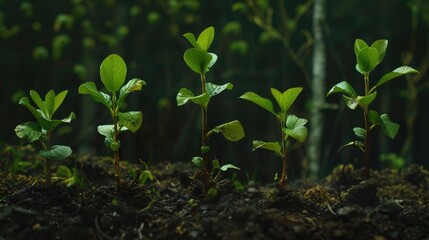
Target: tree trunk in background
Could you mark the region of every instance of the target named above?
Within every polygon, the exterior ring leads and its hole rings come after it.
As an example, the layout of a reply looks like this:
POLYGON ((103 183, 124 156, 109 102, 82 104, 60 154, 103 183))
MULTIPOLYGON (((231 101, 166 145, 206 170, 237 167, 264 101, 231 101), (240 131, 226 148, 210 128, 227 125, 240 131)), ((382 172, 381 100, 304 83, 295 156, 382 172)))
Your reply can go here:
POLYGON ((325 103, 325 86, 326 62, 325 45, 323 35, 323 26, 325 19, 325 14, 324 10, 325 0, 314 0, 313 17, 313 25, 314 43, 313 52, 312 75, 312 102, 311 117, 309 133, 309 141, 308 156, 309 160, 308 171, 309 178, 313 180, 317 180, 319 173, 319 166, 321 155, 321 145, 322 133, 324 125, 324 119, 322 109, 325 103))

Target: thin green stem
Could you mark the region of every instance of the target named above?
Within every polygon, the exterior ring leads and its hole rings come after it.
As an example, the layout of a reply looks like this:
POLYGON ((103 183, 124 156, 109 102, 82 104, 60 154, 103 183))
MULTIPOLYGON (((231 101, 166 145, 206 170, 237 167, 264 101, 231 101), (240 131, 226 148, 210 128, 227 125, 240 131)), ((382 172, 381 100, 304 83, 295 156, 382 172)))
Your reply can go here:
MULTIPOLYGON (((202 149, 207 147, 207 113, 208 115, 207 105, 203 105, 205 106, 201 106, 202 111, 201 130, 201 148, 202 168, 203 180, 205 187, 204 185, 205 191, 209 182, 208 177, 209 174, 208 169, 208 155, 206 149, 202 149)), ((202 94, 206 93, 206 77, 204 73, 202 73, 201 76, 201 88, 202 94)))
MULTIPOLYGON (((51 159, 47 158, 45 160, 45 175, 48 186, 49 185, 51 184, 51 159)), ((46 135, 46 141, 44 144, 42 140, 42 145, 45 151, 50 149, 50 142, 51 134, 51 130, 47 130, 46 135)))
MULTIPOLYGON (((118 121, 118 114, 116 98, 116 94, 112 94, 112 117, 114 129, 114 142, 119 142, 119 138, 118 121)), ((120 158, 119 153, 119 149, 114 151, 114 166, 115 172, 114 174, 117 187, 118 188, 120 187, 121 181, 119 175, 119 164, 120 158)))
POLYGON ((282 121, 280 121, 281 127, 281 134, 282 142, 281 140, 282 152, 282 164, 283 162, 282 168, 282 172, 280 180, 278 185, 279 189, 284 189, 287 179, 287 161, 286 142, 286 135, 283 131, 284 122, 282 121))
MULTIPOLYGON (((370 130, 369 117, 368 112, 369 114, 369 110, 368 106, 364 106, 363 109, 364 114, 365 130, 364 150, 365 152, 365 169, 364 174, 366 178, 369 178, 370 174, 371 161, 370 160, 370 130)), ((364 75, 365 87, 365 95, 366 97, 369 93, 369 73, 365 73, 364 75)))

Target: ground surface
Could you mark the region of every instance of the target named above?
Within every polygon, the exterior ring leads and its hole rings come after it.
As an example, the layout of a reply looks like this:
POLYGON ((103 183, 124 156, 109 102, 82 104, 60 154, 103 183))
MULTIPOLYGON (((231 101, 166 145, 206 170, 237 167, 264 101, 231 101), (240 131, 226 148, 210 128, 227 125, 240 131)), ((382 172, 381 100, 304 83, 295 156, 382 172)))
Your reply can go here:
MULTIPOLYGON (((239 192, 230 180, 223 180, 217 183, 218 195, 210 199, 191 191, 189 177, 194 172, 190 165, 182 163, 162 163, 151 168, 155 178, 154 182, 142 187, 134 179, 125 177, 129 172, 124 165, 122 175, 126 182, 121 190, 117 190, 113 180, 111 158, 88 158, 77 159, 77 165, 84 179, 84 188, 71 187, 67 188, 62 179, 55 180, 51 186, 47 186, 40 178, 41 172, 29 170, 27 175, 0 173, 0 239, 366 239, 382 240, 387 239, 429 239, 429 173, 420 167, 412 166, 401 171, 385 170, 378 172, 372 172, 372 178, 364 181, 361 177, 361 172, 350 169, 338 169, 318 184, 304 181, 292 183, 285 191, 279 192, 274 185, 263 185, 250 182, 239 192), (341 193, 341 202, 338 193, 339 188, 341 193)), ((1 156, 2 163, 11 156, 4 152, 1 156)))

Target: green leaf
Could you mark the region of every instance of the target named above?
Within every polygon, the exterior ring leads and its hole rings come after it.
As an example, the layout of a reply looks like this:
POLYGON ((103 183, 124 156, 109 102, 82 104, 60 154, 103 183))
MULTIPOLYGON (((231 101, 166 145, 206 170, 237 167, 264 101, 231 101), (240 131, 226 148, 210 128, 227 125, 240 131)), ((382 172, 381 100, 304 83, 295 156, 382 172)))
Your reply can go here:
POLYGON ((291 88, 282 93, 280 93, 277 89, 271 88, 271 92, 277 102, 280 107, 281 111, 284 113, 286 113, 290 107, 294 102, 303 89, 304 88, 298 87, 294 88, 291 88))
POLYGON ((380 63, 384 58, 388 44, 388 40, 383 39, 379 39, 381 40, 378 40, 373 43, 372 43, 371 47, 375 48, 378 52, 379 56, 378 62, 380 63))
POLYGON ((253 151, 260 148, 272 151, 280 155, 282 155, 281 149, 281 145, 277 142, 266 142, 255 140, 253 142, 253 151))
POLYGON ((119 92, 119 97, 117 101, 117 106, 121 106, 125 99, 131 92, 140 91, 142 88, 142 86, 146 85, 146 82, 142 80, 135 78, 126 83, 124 86, 122 86, 119 92))
POLYGON ((106 57, 100 66, 100 74, 101 80, 103 84, 109 92, 114 93, 119 90, 122 85, 124 84, 127 72, 127 68, 125 62, 120 56, 115 54, 112 54, 106 57))
POLYGON ((57 110, 64 100, 67 95, 68 91, 69 90, 66 90, 62 92, 55 96, 55 102, 54 113, 57 110))
POLYGON ((212 168, 215 169, 220 169, 220 164, 218 159, 214 159, 213 161, 212 159, 212 168))
POLYGON ((212 62, 213 56, 210 54, 202 50, 194 48, 193 48, 186 50, 183 57, 185 62, 193 71, 197 73, 202 74, 208 71, 209 65, 213 65, 214 63, 212 62))
POLYGON ((357 58, 358 55, 360 51, 364 48, 368 47, 367 43, 361 39, 356 39, 355 42, 354 46, 354 50, 356 58, 357 58))
POLYGON ((376 111, 372 110, 370 110, 368 114, 368 118, 371 124, 378 124, 380 123, 380 119, 379 115, 376 111))
POLYGON ((201 49, 205 51, 209 51, 208 50, 213 41, 215 33, 215 31, 214 27, 211 26, 207 28, 202 32, 200 34, 198 37, 197 42, 201 49))
POLYGON ((327 97, 328 96, 334 93, 341 93, 353 98, 356 98, 357 96, 356 92, 352 86, 347 82, 346 81, 342 81, 331 88, 331 90, 327 93, 327 97))
POLYGON ((41 150, 39 153, 42 157, 53 160, 62 160, 68 157, 72 154, 72 151, 70 147, 62 145, 54 145, 48 150, 41 150))
POLYGON ((401 76, 405 74, 412 73, 420 73, 416 70, 408 66, 402 66, 397 68, 391 72, 386 74, 377 82, 376 87, 377 87, 393 79, 401 76))
POLYGON ((206 83, 206 91, 209 96, 212 97, 217 95, 225 90, 231 90, 233 88, 233 84, 229 83, 223 84, 225 85, 218 85, 211 83, 206 83))
POLYGON ((302 118, 298 118, 298 117, 294 115, 290 115, 287 117, 286 124, 286 128, 283 128, 283 132, 289 136, 300 142, 304 142, 307 137, 308 133, 307 129, 304 125, 309 121, 307 120, 302 118))
POLYGON ((72 121, 70 120, 76 119, 75 115, 72 111, 68 117, 61 120, 52 119, 48 119, 41 117, 38 120, 39 124, 41 125, 43 129, 48 130, 53 130, 59 125, 63 123, 69 123, 72 121))
POLYGON ((180 106, 184 105, 185 104, 190 100, 198 105, 202 107, 207 105, 209 103, 210 97, 207 93, 206 93, 196 96, 189 90, 185 88, 182 88, 179 92, 176 97, 177 105, 180 106))
POLYGON ((57 169, 55 175, 58 177, 64 178, 68 179, 66 178, 71 178, 72 176, 72 172, 69 167, 68 167, 64 165, 59 165, 57 169))
POLYGON ((345 147, 354 146, 361 150, 363 152, 365 152, 364 147, 364 143, 360 141, 354 141, 350 142, 341 146, 338 150, 338 153, 340 153, 345 147))
POLYGON ((35 141, 41 138, 42 134, 42 130, 39 124, 38 124, 34 122, 28 122, 19 125, 15 127, 15 132, 17 136, 25 141, 30 143, 35 141))
POLYGON ((204 72, 208 72, 211 68, 217 61, 218 57, 216 54, 212 53, 207 53, 212 57, 211 59, 207 66, 206 71, 204 72))
POLYGON ((43 116, 41 115, 44 115, 41 110, 34 108, 30 103, 28 98, 27 97, 23 97, 19 100, 19 104, 22 105, 28 109, 36 119, 37 120, 43 116))
POLYGON ((212 129, 207 135, 208 137, 213 132, 217 133, 221 133, 225 138, 227 140, 231 142, 233 142, 237 141, 241 139, 246 136, 245 135, 244 130, 241 124, 238 120, 235 120, 230 122, 219 125, 212 129))
POLYGON ((109 138, 110 145, 109 146, 112 151, 118 151, 120 149, 121 145, 119 141, 111 141, 111 143, 109 138))
POLYGON ((368 106, 375 100, 377 93, 378 92, 375 92, 366 96, 358 96, 356 99, 357 103, 362 107, 368 106))
POLYGON ((356 107, 358 106, 358 103, 356 99, 351 97, 349 97, 345 95, 343 95, 343 98, 346 103, 346 104, 349 108, 353 110, 357 108, 356 107))
POLYGON ((114 125, 99 125, 97 128, 97 130, 101 135, 106 137, 111 138, 113 139, 114 135, 114 125))
POLYGON ((125 126, 127 128, 132 132, 136 132, 140 127, 143 119, 142 112, 138 111, 132 111, 123 113, 119 112, 118 117, 119 115, 119 120, 118 125, 121 127, 125 126))
POLYGON ((96 86, 94 82, 87 82, 85 83, 80 85, 78 90, 79 94, 87 94, 91 96, 94 101, 102 104, 108 108, 109 109, 111 109, 111 105, 112 105, 110 96, 102 92, 98 91, 96 86))
POLYGON ((226 171, 229 169, 241 170, 239 169, 241 168, 239 168, 234 165, 230 164, 225 164, 227 165, 224 165, 220 167, 220 170, 225 172, 226 171))
POLYGON ((40 96, 36 91, 32 90, 30 90, 30 95, 32 99, 38 108, 43 112, 44 112, 44 105, 42 100, 40 96))
POLYGON ((277 117, 279 116, 275 113, 273 106, 273 104, 270 99, 263 98, 257 94, 253 92, 247 92, 240 96, 241 99, 247 100, 259 106, 268 111, 277 117))
POLYGON ((355 127, 354 129, 353 127, 353 131, 356 136, 362 139, 365 139, 365 131, 364 129, 359 127, 355 127))
POLYGON ((183 36, 189 41, 194 48, 196 48, 201 49, 201 48, 198 44, 196 39, 193 33, 185 33, 183 36))
POLYGON ((53 90, 50 90, 45 96, 45 101, 43 102, 44 108, 44 110, 43 111, 48 119, 52 119, 51 118, 54 112, 55 106, 55 94, 53 90))
POLYGON ((369 48, 365 48, 361 49, 357 57, 357 62, 359 70, 365 73, 368 73, 372 71, 379 63, 379 55, 377 50, 373 47, 367 47, 369 48))
POLYGON ((391 120, 387 114, 382 114, 380 117, 380 121, 381 119, 380 125, 383 131, 389 138, 394 139, 398 132, 400 127, 400 125, 391 121, 391 120))
POLYGON ((200 157, 193 157, 192 159, 192 163, 198 167, 201 167, 202 165, 203 159, 200 157))

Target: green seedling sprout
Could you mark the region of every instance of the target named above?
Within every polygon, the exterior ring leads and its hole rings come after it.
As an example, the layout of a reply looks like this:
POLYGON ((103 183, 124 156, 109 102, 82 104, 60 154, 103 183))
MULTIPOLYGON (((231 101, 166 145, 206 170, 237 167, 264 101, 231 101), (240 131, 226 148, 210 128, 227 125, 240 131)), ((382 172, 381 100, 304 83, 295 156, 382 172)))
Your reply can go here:
MULTIPOLYGON (((231 90, 234 84, 228 83, 221 85, 217 85, 206 81, 206 74, 216 62, 218 58, 216 54, 207 51, 213 41, 215 33, 214 27, 207 27, 197 38, 191 33, 187 33, 183 35, 191 44, 192 48, 187 49, 184 54, 184 60, 191 70, 200 75, 201 83, 201 94, 195 95, 190 89, 182 88, 177 95, 177 105, 181 106, 190 101, 201 107, 201 155, 192 159, 192 162, 199 168, 193 178, 202 182, 203 190, 206 193, 212 186, 213 180, 209 171, 209 166, 208 155, 210 148, 208 145, 208 138, 214 133, 220 133, 229 141, 234 142, 239 140, 245 136, 243 128, 240 122, 236 120, 217 126, 209 131, 207 125, 208 105, 212 97, 217 95, 225 90, 231 90)), ((212 169, 216 168, 222 171, 229 169, 239 169, 230 164, 221 167, 215 159, 212 163, 212 169)))
POLYGON ((287 167, 288 165, 286 148, 289 137, 303 143, 307 137, 308 132, 305 126, 308 120, 296 117, 298 116, 288 114, 289 109, 303 89, 300 86, 295 88, 291 88, 282 93, 275 88, 271 88, 271 93, 275 99, 280 109, 280 113, 275 111, 271 100, 264 98, 253 92, 247 92, 240 97, 242 99, 247 100, 261 107, 274 115, 280 124, 281 139, 281 143, 277 142, 265 142, 257 140, 253 141, 253 151, 260 148, 272 151, 281 156, 283 164, 281 177, 278 183, 279 189, 284 189, 287 179, 287 167))
POLYGON ((386 114, 380 114, 370 108, 370 104, 374 101, 377 95, 377 90, 380 86, 393 79, 409 73, 418 73, 418 71, 408 66, 401 66, 383 76, 371 88, 369 75, 381 62, 385 55, 388 44, 388 40, 383 39, 375 41, 370 47, 367 43, 360 39, 356 39, 354 46, 354 50, 357 62, 356 69, 363 76, 364 84, 364 94, 359 96, 349 82, 343 81, 335 85, 327 94, 327 96, 336 93, 341 93, 346 104, 350 109, 354 110, 359 106, 362 110, 364 118, 364 128, 357 127, 353 128, 353 132, 357 136, 359 140, 350 142, 340 147, 339 151, 348 146, 356 146, 364 153, 365 163, 365 167, 364 174, 367 179, 370 175, 371 162, 370 153, 370 132, 379 125, 383 131, 389 138, 394 139, 399 129, 399 124, 391 121, 390 117, 386 114))
POLYGON ((115 179, 118 188, 121 184, 121 180, 119 174, 119 164, 120 158, 119 151, 121 144, 119 138, 119 134, 124 131, 136 132, 141 126, 143 117, 142 112, 138 111, 120 112, 120 107, 123 105, 126 98, 130 93, 141 90, 143 85, 147 85, 145 81, 135 78, 128 81, 124 86, 127 71, 127 67, 124 61, 119 55, 112 54, 105 58, 100 67, 100 76, 103 84, 109 94, 107 94, 98 90, 94 82, 87 82, 79 86, 79 94, 89 94, 94 101, 103 104, 108 110, 114 123, 110 125, 99 125, 97 129, 100 134, 105 137, 105 145, 114 152, 114 161, 115 179))
POLYGON ((38 122, 27 122, 16 126, 15 131, 17 136, 27 142, 34 142, 38 140, 43 149, 39 153, 45 160, 45 175, 47 184, 51 184, 51 160, 61 160, 65 159, 71 155, 72 151, 69 146, 61 145, 51 145, 51 135, 57 126, 63 123, 70 123, 72 119, 75 119, 75 115, 72 111, 68 117, 61 120, 53 119, 54 114, 63 102, 68 92, 67 90, 64 91, 56 95, 53 90, 49 91, 45 96, 45 100, 42 100, 39 94, 35 90, 30 90, 30 96, 37 108, 33 107, 27 97, 22 97, 19 102, 19 104, 27 108, 38 122))

